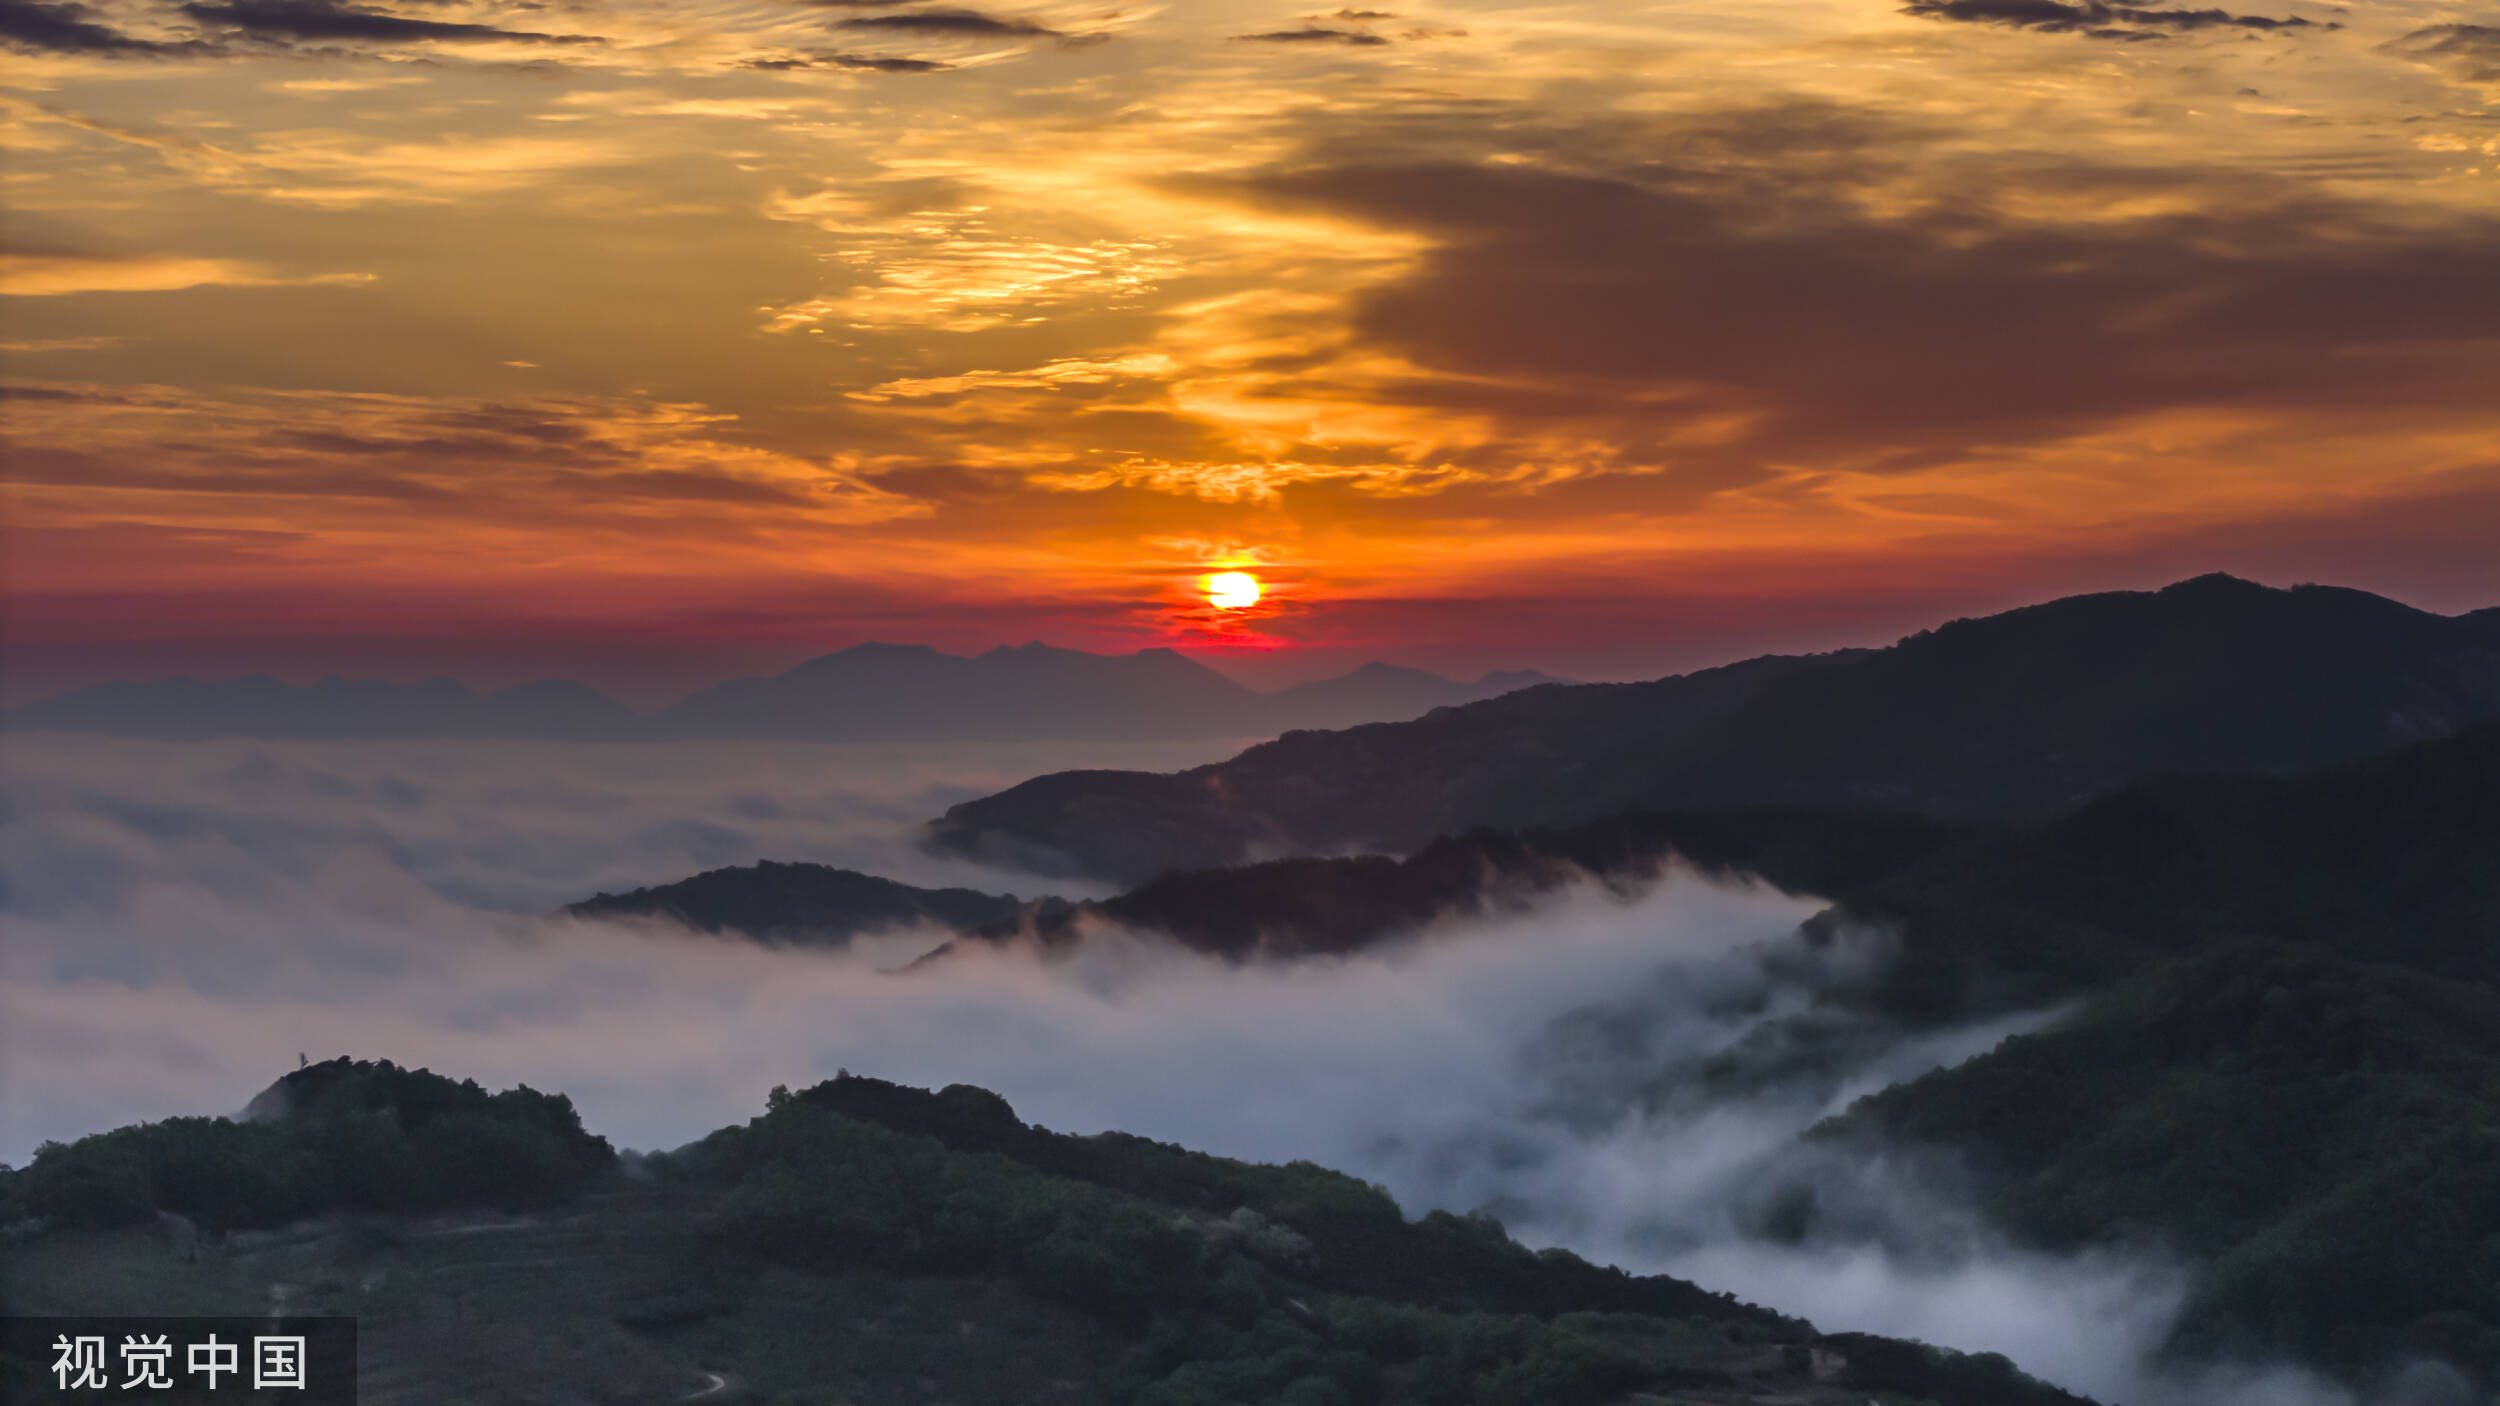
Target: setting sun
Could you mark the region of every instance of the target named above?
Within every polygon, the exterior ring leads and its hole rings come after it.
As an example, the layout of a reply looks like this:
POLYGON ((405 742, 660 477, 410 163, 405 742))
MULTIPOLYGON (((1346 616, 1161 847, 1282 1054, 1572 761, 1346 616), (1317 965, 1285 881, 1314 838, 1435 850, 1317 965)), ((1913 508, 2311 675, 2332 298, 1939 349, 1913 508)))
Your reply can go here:
POLYGON ((1208 599, 1213 606, 1222 609, 1240 609, 1256 604, 1261 595, 1261 584, 1253 575, 1238 571, 1228 571, 1209 576, 1204 583, 1208 599))

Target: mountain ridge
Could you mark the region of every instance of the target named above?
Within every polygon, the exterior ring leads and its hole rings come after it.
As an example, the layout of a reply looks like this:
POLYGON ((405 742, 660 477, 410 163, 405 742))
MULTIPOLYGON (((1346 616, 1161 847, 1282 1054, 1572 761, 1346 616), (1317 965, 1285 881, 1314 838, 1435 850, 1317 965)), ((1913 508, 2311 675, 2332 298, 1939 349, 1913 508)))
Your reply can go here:
POLYGON ((1786 806, 1899 810, 1950 819, 2054 814, 2137 777, 2178 769, 2280 774, 2342 761, 2500 716, 2500 610, 2442 617, 2348 588, 2308 586, 2279 590, 2211 573, 2160 590, 2081 595, 1920 631, 1885 649, 1762 658, 1641 684, 1584 684, 1526 690, 1396 723, 1287 734, 1226 760, 1178 773, 1054 773, 949 809, 927 832, 932 848, 1039 871, 1137 883, 1156 874, 1294 854, 1409 850, 1435 836, 1474 828, 1567 825, 1622 810, 1786 806))
POLYGON ((1900 938, 1889 976, 1864 994, 1890 1017, 1914 1022, 1967 1013, 1970 972, 1986 969, 1998 1003, 2054 1001, 2223 938, 2252 935, 2320 945, 2340 959, 2415 969, 2449 979, 2500 983, 2500 866, 2482 862, 2500 851, 2500 720, 2441 738, 2290 777, 2182 773, 2145 778, 2047 821, 1950 822, 1903 813, 1765 808, 1626 812, 1577 826, 1475 831, 1439 837, 1408 855, 1308 856, 1161 875, 1107 898, 1082 901, 922 889, 822 865, 772 863, 717 870, 623 896, 600 895, 560 910, 573 916, 662 915, 704 932, 737 932, 770 940, 836 940, 895 921, 952 921, 943 902, 958 895, 966 905, 962 939, 1070 943, 1088 922, 1122 926, 1229 960, 1338 955, 1420 932, 1436 922, 1522 911, 1565 886, 1591 881, 1636 891, 1674 862, 1711 876, 1750 876, 1833 903, 1831 917, 1884 926, 1900 938))

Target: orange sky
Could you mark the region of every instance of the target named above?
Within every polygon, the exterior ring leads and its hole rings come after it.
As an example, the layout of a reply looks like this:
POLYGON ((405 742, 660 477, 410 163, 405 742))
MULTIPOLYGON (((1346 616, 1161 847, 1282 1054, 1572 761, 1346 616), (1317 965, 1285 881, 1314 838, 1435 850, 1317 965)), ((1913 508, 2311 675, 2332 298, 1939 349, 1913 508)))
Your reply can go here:
POLYGON ((2447 611, 2500 601, 2500 28, 2487 5, 2283 3, 2229 13, 2068 0, 1604 0, 1309 11, 1229 0, 951 5, 942 0, 0 0, 6 241, 0 243, 10 696, 118 676, 451 672, 485 684, 566 672, 646 697, 874 637, 968 649, 1032 638, 1099 649, 1181 642, 1259 679, 1325 673, 1367 657, 1620 678, 1775 649, 1879 641, 1947 615, 2211 570, 2362 585, 2447 611), (1251 629, 1211 636, 1194 585, 1215 564, 1249 566, 1272 588, 1251 629))

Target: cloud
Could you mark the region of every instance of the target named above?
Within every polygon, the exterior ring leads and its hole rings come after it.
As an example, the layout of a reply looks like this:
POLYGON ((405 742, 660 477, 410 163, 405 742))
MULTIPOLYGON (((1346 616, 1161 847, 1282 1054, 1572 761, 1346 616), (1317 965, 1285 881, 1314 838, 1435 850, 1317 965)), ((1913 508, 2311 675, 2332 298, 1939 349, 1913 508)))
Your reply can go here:
MULTIPOLYGON (((223 56, 236 52, 228 40, 239 37, 266 44, 288 40, 469 43, 490 41, 541 44, 602 44, 605 39, 586 34, 553 34, 474 23, 421 19, 339 0, 190 0, 173 8, 218 36, 199 34, 164 41, 131 35, 102 22, 93 7, 74 0, 0 0, 0 41, 22 49, 106 57, 223 56)), ((351 91, 399 80, 304 80, 280 86, 299 91, 351 91)))
POLYGON ((868 31, 967 37, 1063 37, 1060 31, 1030 21, 997 17, 966 9, 935 9, 857 17, 839 21, 842 28, 868 31))
MULTIPOLYGON (((2311 27, 2311 21, 2297 16, 2281 18, 2233 14, 2219 9, 2184 10, 2116 4, 2103 0, 1910 0, 1902 12, 1924 18, 1999 24, 2056 33, 2077 33, 2099 38, 2136 39, 2158 38, 2165 34, 2211 28, 2274 30, 2311 27)), ((2341 28, 2332 21, 2323 28, 2341 28)))
MULTIPOLYGON (((357 273, 287 276, 250 261, 162 255, 116 257, 74 254, 0 253, 0 296, 54 296, 74 293, 171 291, 206 286, 262 287, 319 284, 353 284, 370 282, 374 275, 357 273)), ((111 344, 113 339, 89 339, 56 343, 44 349, 69 349, 111 344)))
POLYGON ((1385 37, 1363 31, 1334 28, 1317 25, 1306 25, 1297 29, 1238 35, 1237 39, 1246 41, 1284 43, 1332 43, 1357 46, 1375 46, 1390 43, 1385 37))
POLYGON ((2467 83, 2500 83, 2500 26, 2467 24, 2444 24, 2417 29, 2386 45, 2387 50, 2418 61, 2440 64, 2467 83))
MULTIPOLYGON (((2008 532, 2080 475, 2122 474, 2162 501, 2232 485, 2234 522, 2284 508, 2285 491, 2257 484, 2266 455, 2308 466, 2306 484, 2362 491, 2454 457, 2495 422, 2477 384, 2500 372, 2493 222, 2471 202, 2404 216, 2316 183, 2198 168, 1991 157, 1944 122, 1789 100, 1629 123, 1621 134, 1506 114, 1505 152, 1471 161, 1430 159, 1441 131, 1418 119, 1412 160, 1387 159, 1376 121, 1317 118, 1291 126, 1305 144, 1241 178, 1169 177, 1154 183, 1275 237, 1224 259, 1233 288, 1204 295, 1203 210, 1155 225, 1181 232, 1131 304, 1158 319, 1148 334, 1092 341, 1087 356, 1001 361, 970 346, 940 373, 850 392, 895 434, 921 437, 918 455, 1055 489, 1272 508, 1307 532, 1357 518, 1377 528, 1358 554, 1375 560, 1401 530, 1501 518, 1523 553, 1535 525, 1638 519, 1696 551, 1727 546, 1698 523, 1742 503, 1770 515, 1831 511, 1829 531, 2008 532), (1154 371, 1080 383, 1044 380, 1054 363, 1109 365, 1150 353, 1154 371), (2373 425, 2383 472, 2357 457, 2373 425)), ((785 204, 838 234, 852 267, 894 274, 776 308, 777 326, 837 337, 935 327, 975 334, 1093 314, 1121 284, 1090 279, 1083 244, 1001 241, 1008 195, 988 188, 963 201, 989 210, 863 220, 846 189, 785 204)), ((1401 557, 1409 581, 1445 569, 1401 557)))
MULTIPOLYGON (((1825 168, 1851 149, 1876 166, 1899 158, 1868 134, 1826 133, 1829 150, 1765 159, 1740 153, 1654 172, 1539 169, 1531 165, 1319 163, 1184 187, 1268 209, 1329 215, 1421 237, 1430 247, 1400 274, 1354 294, 1345 316, 1355 347, 1339 363, 1372 368, 1373 398, 1455 409, 1516 403, 1509 430, 1603 415, 1628 464, 1704 464, 1840 454, 1905 471, 1983 449, 2061 440, 2130 418, 2199 407, 2370 412, 2392 405, 2462 407, 2467 385, 2500 373, 2500 223, 2482 212, 2396 223, 2298 186, 2251 182, 2178 199, 2185 186, 2153 174, 2075 168, 1985 171, 1970 188, 1950 188, 1880 210, 1850 199, 1825 168), (1676 425, 1702 432, 1678 448, 1658 433, 1676 425), (1412 369, 1403 381, 1380 382, 1385 357, 1412 369), (2081 214, 2142 200, 2145 215, 2081 214)), ((1267 395, 1318 394, 1337 370, 1272 377, 1267 395)))
POLYGON ((1156 353, 1140 353, 1102 359, 1067 358, 1023 371, 972 370, 946 376, 899 378, 850 394, 850 398, 875 402, 945 396, 999 388, 1050 389, 1111 384, 1127 378, 1147 378, 1165 374, 1177 369, 1171 358, 1156 353))
MULTIPOLYGON (((831 465, 741 445, 728 437, 733 418, 697 405, 563 396, 484 401, 301 392, 196 393, 169 388, 100 388, 71 383, 26 387, 40 397, 13 417, 12 479, 77 491, 179 494, 192 514, 207 506, 261 526, 273 500, 295 524, 326 516, 352 540, 372 543, 374 531, 435 533, 417 525, 428 514, 445 514, 440 527, 484 510, 510 522, 593 534, 659 527, 681 540, 719 532, 738 539, 769 518, 776 533, 916 515, 921 506, 831 465)), ((15 525, 24 534, 42 530, 49 517, 28 504, 15 525)))
POLYGON ((916 826, 948 806, 1081 759, 1088 765, 1161 769, 1211 760, 1231 749, 1219 739, 1138 743, 705 743, 618 748, 602 744, 145 742, 56 735, 38 749, 13 749, 0 783, 6 911, 60 917, 118 911, 150 881, 207 881, 193 863, 236 867, 210 885, 231 899, 278 906, 311 899, 303 878, 369 849, 398 874, 407 891, 467 912, 534 917, 594 891, 669 882, 700 869, 770 857, 880 870, 910 882, 1001 889, 1030 881, 927 854, 916 846, 916 826), (136 866, 127 844, 153 836, 171 868, 136 866))
MULTIPOLYGON (((46 338, 0 341, 0 351, 19 354, 36 354, 71 351, 107 350, 122 345, 127 339, 115 336, 87 336, 66 338, 46 338)), ((5 262, 0 260, 0 284, 5 280, 5 262)))
POLYGON ((1155 289, 1157 281, 1186 270, 1159 238, 1053 238, 1008 230, 983 209, 912 211, 888 218, 859 217, 856 190, 834 189, 817 196, 780 196, 768 208, 779 218, 819 223, 847 235, 846 258, 874 272, 840 293, 820 295, 766 310, 766 329, 781 334, 819 326, 976 332, 1069 305, 1096 309, 1126 307, 1155 289))
POLYGON ((905 57, 873 56, 821 51, 802 57, 788 56, 747 60, 741 67, 764 71, 786 71, 825 68, 907 74, 947 71, 955 66, 941 61, 905 57))
POLYGON ((260 38, 320 40, 420 40, 450 42, 496 41, 561 44, 603 44, 597 36, 512 30, 490 25, 417 19, 337 0, 220 0, 214 3, 191 0, 179 8, 192 18, 260 38))
POLYGON ((156 129, 104 122, 72 112, 0 96, 0 107, 27 121, 55 124, 152 151, 170 167, 208 186, 246 191, 274 201, 307 206, 344 207, 395 201, 438 203, 543 183, 551 172, 629 162, 640 153, 625 142, 607 138, 448 134, 436 140, 378 141, 349 130, 298 129, 266 134, 255 145, 228 147, 156 129))
MULTIPOLYGON (((1799 1146, 1796 1135, 1866 1090, 1974 1055, 2049 1012, 1911 1034, 1817 1006, 1815 996, 1888 960, 1880 934, 1802 935, 1816 901, 1669 870, 1656 885, 1567 889, 1548 905, 1341 960, 1235 968, 1113 930, 1094 930, 1071 959, 1045 964, 1019 948, 975 948, 907 976, 884 975, 941 935, 897 932, 848 954, 776 950, 649 925, 546 924, 531 916, 573 896, 777 853, 1002 888, 1019 881, 911 858, 901 831, 944 798, 1054 765, 1149 762, 1148 750, 741 745, 553 747, 500 744, 137 744, 51 739, 14 757, 0 822, 10 940, 0 962, 0 1154, 144 1117, 234 1109, 301 1053, 351 1053, 570 1092, 594 1129, 632 1147, 669 1146, 757 1111, 763 1090, 852 1070, 929 1086, 962 1080, 1002 1091, 1025 1118, 1077 1133, 1113 1127, 1259 1161, 1306 1157, 1386 1183, 1407 1210, 1493 1208, 1525 1239, 1644 1269, 1665 1269, 1816 1316, 1822 1328, 1912 1333, 1965 1349, 2002 1351, 2107 1400, 2227 1403, 2148 1366, 2186 1279, 2161 1259, 2032 1254, 2001 1243, 1972 1214, 1954 1182, 1905 1157, 1843 1158, 1799 1146), (1747 1229, 1760 1189, 1800 1178, 1903 1234, 1778 1245, 1747 1229)), ((2286 1390, 2251 1400, 2328 1402, 2286 1390)))
POLYGON ((74 0, 0 0, 0 41, 22 49, 110 57, 159 56, 199 51, 203 47, 194 42, 165 42, 134 37, 97 20, 94 8, 74 0))
POLYGON ((322 99, 337 94, 367 92, 424 82, 424 77, 411 74, 281 80, 262 84, 264 90, 322 99))

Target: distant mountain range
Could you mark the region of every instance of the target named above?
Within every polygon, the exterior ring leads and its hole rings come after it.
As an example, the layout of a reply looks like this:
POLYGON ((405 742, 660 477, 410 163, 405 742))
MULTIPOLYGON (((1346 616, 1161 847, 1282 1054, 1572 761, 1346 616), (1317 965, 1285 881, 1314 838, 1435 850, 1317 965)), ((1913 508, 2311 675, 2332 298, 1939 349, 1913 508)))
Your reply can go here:
POLYGON ((953 808, 931 827, 934 847, 1031 870, 1137 882, 1166 871, 1211 868, 1263 857, 1365 850, 1399 852, 1477 826, 1567 825, 1634 808, 1790 806, 1887 810, 1944 818, 2043 817, 2136 778, 2169 770, 2277 774, 2336 763, 2500 716, 2500 608, 2445 618, 2359 591, 2311 585, 2282 591, 2214 574, 2155 591, 2085 595, 1921 632, 1885 649, 1762 658, 1650 683, 1540 687, 1406 721, 1284 736, 1222 762, 1175 774, 1107 771, 1055 773, 953 808))
POLYGON ((99 685, 14 709, 7 727, 163 739, 238 737, 281 739, 490 738, 552 740, 788 739, 793 740, 1131 740, 1257 736, 1410 717, 1554 681, 1534 672, 1495 672, 1471 683, 1375 662, 1341 677, 1267 693, 1252 690, 1167 648, 1114 656, 1029 644, 964 659, 927 646, 868 643, 809 661, 776 676, 731 680, 644 715, 583 684, 551 680, 480 694, 449 678, 406 684, 336 678, 295 686, 262 675, 208 683, 188 679, 99 685))

